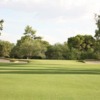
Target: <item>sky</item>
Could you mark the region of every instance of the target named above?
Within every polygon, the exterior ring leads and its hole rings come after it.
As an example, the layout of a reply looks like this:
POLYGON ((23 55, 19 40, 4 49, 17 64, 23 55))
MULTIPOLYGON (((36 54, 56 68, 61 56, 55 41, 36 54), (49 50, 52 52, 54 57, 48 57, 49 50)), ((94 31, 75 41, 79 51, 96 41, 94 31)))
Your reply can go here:
POLYGON ((58 43, 62 43, 66 41, 70 37, 77 35, 77 34, 86 35, 86 34, 94 36, 96 27, 95 22, 94 15, 96 14, 100 14, 100 1, 98 0, 0 0, 0 19, 4 19, 4 28, 0 37, 0 39, 8 41, 15 43, 23 36, 24 30, 27 25, 33 26, 32 27, 35 31, 36 29, 36 35, 38 36, 42 36, 43 38, 43 40, 45 40, 51 43, 51 44, 58 43))

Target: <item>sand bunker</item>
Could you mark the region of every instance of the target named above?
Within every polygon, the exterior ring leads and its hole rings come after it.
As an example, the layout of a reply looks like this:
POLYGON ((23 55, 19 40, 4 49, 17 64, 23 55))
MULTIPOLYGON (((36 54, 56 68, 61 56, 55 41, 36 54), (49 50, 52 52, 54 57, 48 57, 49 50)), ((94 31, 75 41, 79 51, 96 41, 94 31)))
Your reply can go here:
POLYGON ((29 63, 25 61, 17 61, 17 60, 13 62, 9 61, 11 60, 4 59, 0 59, 0 62, 5 63, 29 63))
POLYGON ((5 59, 0 59, 0 62, 6 63, 10 63, 10 61, 5 59))
POLYGON ((100 61, 85 61, 85 63, 94 64, 100 64, 100 61))

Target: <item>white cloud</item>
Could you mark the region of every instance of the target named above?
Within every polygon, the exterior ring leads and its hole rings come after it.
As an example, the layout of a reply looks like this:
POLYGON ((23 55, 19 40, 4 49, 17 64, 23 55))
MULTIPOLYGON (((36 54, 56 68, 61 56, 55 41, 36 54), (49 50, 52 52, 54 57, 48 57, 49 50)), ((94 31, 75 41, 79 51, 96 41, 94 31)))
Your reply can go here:
POLYGON ((40 30, 40 34, 43 33, 42 35, 44 35, 43 37, 47 40, 55 42, 58 40, 62 41, 66 38, 76 34, 84 32, 91 33, 93 34, 94 30, 95 29, 93 25, 95 24, 94 21, 94 13, 100 13, 100 6, 99 0, 0 0, 0 8, 1 10, 6 9, 11 10, 10 14, 9 11, 6 11, 5 15, 3 12, 0 16, 1 18, 3 13, 6 17, 10 25, 6 25, 11 27, 10 28, 12 27, 13 29, 11 32, 9 31, 9 34, 14 32, 12 31, 14 30, 17 35, 17 29, 20 26, 19 31, 21 30, 22 32, 22 26, 21 25, 25 26, 26 24, 30 24, 34 26, 32 27, 36 26, 36 29, 40 30), (19 26, 16 28, 13 27, 17 25, 19 26), (63 32, 66 35, 62 35, 63 32), (15 12, 15 13, 12 14, 11 12, 15 12), (11 24, 15 24, 13 25, 11 26, 11 24), (12 21, 13 19, 13 23, 12 21), (57 37, 59 38, 56 38, 57 37))
POLYGON ((95 13, 96 10, 96 12, 99 11, 99 0, 87 0, 89 1, 85 0, 1 0, 0 5, 2 7, 3 7, 15 10, 21 11, 34 13, 34 11, 37 15, 37 18, 43 19, 58 18, 61 16, 63 16, 65 18, 78 18, 84 16, 88 13, 95 13))

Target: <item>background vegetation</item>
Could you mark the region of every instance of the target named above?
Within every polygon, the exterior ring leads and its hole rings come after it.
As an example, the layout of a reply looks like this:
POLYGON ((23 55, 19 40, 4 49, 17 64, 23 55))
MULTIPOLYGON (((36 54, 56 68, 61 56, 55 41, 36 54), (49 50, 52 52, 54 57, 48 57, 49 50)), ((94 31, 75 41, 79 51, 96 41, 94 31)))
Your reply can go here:
MULTIPOLYGON (((25 27, 25 33, 24 31, 23 35, 20 40, 18 40, 16 44, 13 44, 7 41, 0 41, 0 56, 3 57, 19 58, 42 59, 72 59, 70 60, 79 59, 77 60, 84 59, 95 59, 100 60, 100 16, 96 14, 95 19, 97 27, 97 29, 95 31, 95 35, 94 37, 90 35, 79 35, 72 37, 68 38, 68 40, 63 43, 64 44, 58 43, 52 45, 48 42, 43 40, 42 37, 36 35, 36 30, 35 30, 30 26, 29 25, 25 27)), ((3 20, 1 20, 0 23, 0 31, 2 31, 3 27, 3 20)))

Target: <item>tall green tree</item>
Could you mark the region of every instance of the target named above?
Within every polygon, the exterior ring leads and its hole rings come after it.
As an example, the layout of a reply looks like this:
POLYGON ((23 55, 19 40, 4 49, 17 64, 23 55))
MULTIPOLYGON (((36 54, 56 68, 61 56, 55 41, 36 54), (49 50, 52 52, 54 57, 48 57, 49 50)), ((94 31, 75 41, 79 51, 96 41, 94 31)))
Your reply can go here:
POLYGON ((45 54, 45 53, 47 49, 47 43, 45 41, 39 40, 38 39, 34 40, 30 37, 28 36, 24 36, 19 40, 18 40, 16 45, 12 50, 11 56, 13 57, 22 58, 41 58, 41 59, 46 57, 45 54))
POLYGON ((76 35, 78 36, 68 38, 68 45, 70 49, 70 59, 93 59, 93 56, 92 56, 94 52, 95 48, 95 39, 90 35, 76 35))
POLYGON ((2 29, 3 31, 3 26, 4 20, 0 20, 0 36, 1 34, 2 29))
POLYGON ((90 35, 76 35, 78 36, 68 38, 68 44, 71 50, 73 48, 80 50, 81 51, 86 51, 90 49, 93 49, 95 41, 95 39, 90 35))
POLYGON ((0 56, 3 57, 10 57, 10 54, 12 49, 14 45, 14 44, 11 43, 7 41, 0 41, 0 56))
POLYGON ((95 45, 95 53, 94 54, 96 59, 100 59, 100 15, 97 15, 96 13, 95 17, 96 25, 97 25, 97 29, 95 31, 95 36, 96 40, 95 45))
POLYGON ((16 45, 12 50, 11 55, 12 57, 25 58, 45 58, 45 52, 47 49, 46 50, 48 43, 48 42, 42 40, 42 39, 39 35, 38 37, 34 34, 36 34, 36 31, 31 28, 33 27, 27 26, 26 26, 24 34, 24 36, 22 36, 20 40, 18 40, 16 45))
POLYGON ((27 25, 25 28, 24 36, 25 35, 29 36, 33 38, 35 37, 36 30, 33 30, 31 26, 27 25))
POLYGON ((97 40, 100 40, 100 15, 97 15, 96 13, 95 17, 96 25, 97 25, 97 29, 95 31, 95 36, 97 40))
POLYGON ((25 34, 25 36, 29 36, 34 39, 40 39, 41 41, 42 37, 38 36, 36 36, 36 30, 34 30, 31 26, 27 25, 25 28, 24 36, 25 34))

